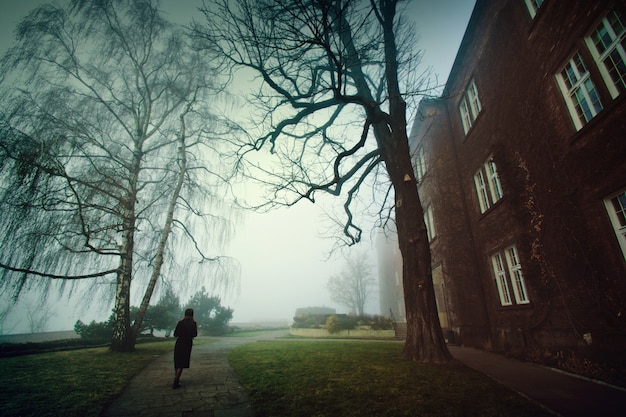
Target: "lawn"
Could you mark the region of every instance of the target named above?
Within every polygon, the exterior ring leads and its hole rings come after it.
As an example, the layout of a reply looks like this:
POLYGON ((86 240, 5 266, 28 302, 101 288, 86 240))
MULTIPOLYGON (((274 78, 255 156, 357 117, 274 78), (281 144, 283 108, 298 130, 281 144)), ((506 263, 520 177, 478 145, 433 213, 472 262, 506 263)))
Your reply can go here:
MULTIPOLYGON (((293 417, 408 416, 508 416, 548 416, 541 408, 485 376, 457 362, 445 365, 412 364, 399 359, 402 344, 395 342, 372 342, 283 340, 250 343, 233 349, 228 358, 237 371, 240 382, 248 390, 258 417, 293 417)), ((0 413, 3 417, 32 416, 97 417, 108 403, 121 392, 132 377, 157 357, 172 350, 174 340, 137 345, 135 353, 112 353, 106 347, 26 355, 0 359, 0 413)), ((209 343, 210 339, 199 338, 198 343, 209 343)))
POLYGON ((248 391, 258 417, 290 417, 373 416, 382 417, 409 416, 432 417, 453 416, 530 416, 534 417, 551 415, 533 403, 502 385, 458 362, 444 365, 420 364, 407 362, 398 358, 403 344, 391 342, 289 341, 255 342, 235 348, 229 354, 229 360, 237 372, 240 382, 248 391))
POLYGON ((3 417, 16 416, 24 417, 31 416, 43 417, 48 416, 80 417, 99 416, 103 408, 109 401, 120 393, 132 377, 158 356, 173 350, 174 339, 167 341, 138 344, 134 353, 119 353, 109 352, 107 348, 94 348, 27 355, 0 359, 0 413, 3 417))

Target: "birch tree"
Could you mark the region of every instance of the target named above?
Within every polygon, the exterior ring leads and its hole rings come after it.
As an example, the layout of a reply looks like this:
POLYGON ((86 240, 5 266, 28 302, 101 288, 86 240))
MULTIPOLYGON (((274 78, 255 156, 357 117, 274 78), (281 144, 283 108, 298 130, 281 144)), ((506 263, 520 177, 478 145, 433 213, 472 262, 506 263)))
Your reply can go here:
POLYGON ((136 335, 158 281, 165 278, 181 282, 197 276, 201 283, 210 284, 209 280, 232 279, 238 272, 229 259, 212 255, 227 240, 232 227, 223 208, 219 185, 223 182, 214 162, 218 133, 210 102, 216 103, 221 87, 206 55, 190 48, 183 30, 164 19, 153 0, 72 0, 67 7, 44 5, 31 12, 17 27, 17 44, 3 57, 0 117, 0 200, 3 216, 0 220, 0 288, 16 297, 28 289, 44 293, 58 280, 62 287, 89 280, 89 288, 111 287, 114 295, 112 350, 133 351, 136 335), (130 319, 131 283, 143 300, 133 327, 130 319))
MULTIPOLYGON (((379 202, 383 208, 387 197, 393 199, 390 218, 395 222, 403 265, 403 280, 408 332, 403 354, 406 359, 423 362, 444 362, 451 359, 438 320, 432 280, 430 250, 407 139, 407 98, 422 93, 426 84, 412 83, 419 73, 415 66, 414 41, 403 28, 401 14, 396 12, 401 0, 223 0, 216 2, 205 2, 204 18, 194 26, 197 45, 222 56, 224 69, 243 69, 245 74, 255 74, 259 87, 248 96, 253 108, 246 116, 254 122, 246 124, 249 137, 241 146, 237 163, 243 174, 257 179, 269 188, 268 198, 271 204, 291 205, 303 200, 315 202, 320 193, 343 197, 344 219, 342 228, 345 242, 352 245, 361 239, 362 229, 355 217, 359 204, 368 201, 371 184, 378 184, 381 173, 390 182, 390 189, 379 202), (267 165, 256 155, 268 150, 267 165)), ((382 222, 387 216, 382 207, 379 213, 382 222)))

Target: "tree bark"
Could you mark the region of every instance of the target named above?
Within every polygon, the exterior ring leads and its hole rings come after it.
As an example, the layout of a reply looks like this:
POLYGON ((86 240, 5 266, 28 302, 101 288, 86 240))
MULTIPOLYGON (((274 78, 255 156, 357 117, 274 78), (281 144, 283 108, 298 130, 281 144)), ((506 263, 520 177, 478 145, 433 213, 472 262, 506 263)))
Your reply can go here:
POLYGON ((134 222, 132 227, 126 226, 123 247, 122 245, 121 264, 117 276, 115 304, 113 314, 113 333, 110 348, 112 351, 123 352, 134 351, 134 343, 129 339, 130 331, 130 287, 132 272, 132 261, 133 257, 132 252, 134 236, 134 222))
POLYGON ((141 165, 143 141, 143 135, 140 131, 136 140, 130 172, 127 193, 127 198, 124 205, 122 246, 120 255, 121 259, 120 269, 117 276, 116 295, 113 317, 114 327, 110 349, 113 351, 124 352, 134 351, 135 346, 134 339, 131 335, 130 320, 130 290, 133 268, 134 236, 136 228, 136 217, 137 187, 141 165))
POLYGON ((407 325, 407 336, 402 357, 417 362, 441 363, 449 361, 452 357, 447 348, 439 321, 432 278, 430 247, 423 215, 423 210, 411 161, 406 124, 406 104, 401 93, 398 80, 398 71, 397 48, 393 26, 396 12, 396 1, 380 0, 380 7, 384 38, 385 58, 385 75, 389 100, 389 121, 384 125, 378 122, 375 127, 388 173, 395 191, 395 213, 399 247, 403 263, 403 283, 407 325))
POLYGON ((184 183, 185 177, 187 170, 187 160, 185 142, 185 124, 184 117, 191 107, 191 103, 185 112, 180 115, 181 129, 178 140, 178 157, 179 171, 176 185, 169 202, 165 223, 161 233, 151 276, 129 336, 131 340, 130 341, 134 346, 144 318, 146 313, 164 262, 164 254, 167 242, 172 229, 173 220, 177 202, 184 183))

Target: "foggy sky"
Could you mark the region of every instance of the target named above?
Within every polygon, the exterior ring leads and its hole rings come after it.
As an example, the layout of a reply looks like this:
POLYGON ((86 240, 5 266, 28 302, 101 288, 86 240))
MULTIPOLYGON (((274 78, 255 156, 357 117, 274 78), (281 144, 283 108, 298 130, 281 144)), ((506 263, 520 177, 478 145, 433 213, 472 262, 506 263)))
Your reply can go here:
MULTIPOLYGON (((248 214, 240 227, 234 240, 229 246, 228 255, 238 258, 241 264, 241 280, 240 293, 236 295, 222 294, 222 304, 234 309, 233 323, 264 321, 281 321, 289 324, 297 307, 322 306, 336 308, 338 312, 345 312, 345 308, 333 303, 326 289, 326 282, 331 275, 339 273, 345 264, 342 257, 336 256, 327 260, 326 256, 333 246, 333 241, 319 236, 325 229, 323 225, 324 213, 315 205, 304 201, 293 207, 266 214, 248 214)), ((432 67, 433 73, 439 75, 439 84, 444 83, 449 73, 472 10, 475 0, 413 0, 409 7, 412 16, 416 19, 419 36, 419 47, 425 51, 422 65, 432 67)), ((38 0, 0 0, 0 53, 4 53, 13 42, 13 31, 17 23, 34 7, 45 2, 38 0)), ((66 305, 68 301, 56 302, 54 314, 46 330, 70 330, 78 318, 86 322, 93 320, 102 321, 108 317, 110 311, 91 311, 83 314, 77 309, 57 309, 57 305, 66 305)), ((202 1, 198 0, 161 0, 162 8, 171 19, 179 23, 187 23, 202 1)), ((377 280, 376 263, 369 237, 369 230, 364 230, 365 241, 355 250, 360 251, 367 249, 372 253, 370 262, 377 280)), ((380 314, 376 296, 365 310, 370 314, 380 314)), ((11 333, 20 333, 28 329, 18 325, 11 333)), ((19 308, 9 319, 20 320, 19 308)))

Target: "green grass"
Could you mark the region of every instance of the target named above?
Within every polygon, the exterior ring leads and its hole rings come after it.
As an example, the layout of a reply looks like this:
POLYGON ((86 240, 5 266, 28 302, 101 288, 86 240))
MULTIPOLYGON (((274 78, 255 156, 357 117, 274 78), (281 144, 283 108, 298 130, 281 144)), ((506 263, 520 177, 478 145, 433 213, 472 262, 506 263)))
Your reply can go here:
POLYGON ((139 344, 134 353, 119 353, 109 352, 107 348, 94 348, 20 356, 0 359, 0 414, 5 417, 14 416, 35 416, 39 417, 50 416, 82 417, 99 416, 104 406, 113 398, 120 393, 132 377, 158 356, 173 350, 174 339, 168 341, 139 344))
POLYGON ((281 417, 294 416, 326 417, 375 416, 379 417, 404 416, 479 416, 536 417, 549 415, 543 409, 500 384, 458 362, 442 365, 420 364, 403 361, 399 358, 402 344, 390 342, 272 341, 254 343, 238 347, 229 352, 229 360, 238 373, 239 381, 248 391, 258 417, 281 417))
POLYGON ((285 330, 285 336, 289 336, 289 328, 280 329, 247 329, 237 330, 231 333, 228 333, 222 336, 227 337, 239 337, 244 338, 255 337, 263 335, 270 331, 285 330))

